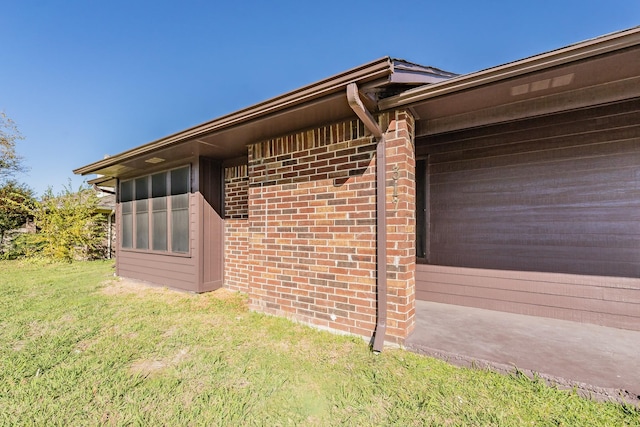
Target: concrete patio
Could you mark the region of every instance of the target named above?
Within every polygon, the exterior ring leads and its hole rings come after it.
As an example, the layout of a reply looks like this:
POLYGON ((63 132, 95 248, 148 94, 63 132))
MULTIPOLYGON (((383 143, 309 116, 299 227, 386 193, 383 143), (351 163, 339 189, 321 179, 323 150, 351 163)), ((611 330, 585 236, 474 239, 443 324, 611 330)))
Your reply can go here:
POLYGON ((575 387, 583 395, 599 399, 613 399, 638 404, 640 400, 640 332, 553 319, 514 314, 424 301, 416 301, 417 326, 405 343, 406 349, 440 358, 461 366, 474 366, 491 369, 501 372, 513 372, 516 368, 530 376, 534 373, 560 388, 575 387))

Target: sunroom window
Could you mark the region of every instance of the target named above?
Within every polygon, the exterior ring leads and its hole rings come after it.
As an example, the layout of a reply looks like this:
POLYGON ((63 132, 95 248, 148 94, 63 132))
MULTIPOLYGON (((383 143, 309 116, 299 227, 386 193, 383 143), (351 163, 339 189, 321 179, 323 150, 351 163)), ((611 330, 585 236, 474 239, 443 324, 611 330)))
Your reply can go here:
POLYGON ((181 254, 189 253, 189 207, 190 171, 189 167, 183 167, 167 171, 120 182, 120 200, 122 215, 122 248, 156 252, 169 252, 181 254))
POLYGON ((135 247, 137 249, 149 249, 149 192, 148 177, 137 178, 134 182, 135 190, 135 228, 136 232, 135 247))
POLYGON ((168 250, 168 210, 167 193, 168 187, 167 176, 167 172, 164 172, 152 175, 151 179, 152 191, 152 232, 153 250, 164 251, 168 250))
POLYGON ((189 238, 188 234, 189 224, 188 220, 189 215, 188 206, 189 201, 188 194, 189 173, 188 169, 183 168, 171 171, 171 223, 173 224, 171 236, 171 247, 173 252, 188 252, 189 238))

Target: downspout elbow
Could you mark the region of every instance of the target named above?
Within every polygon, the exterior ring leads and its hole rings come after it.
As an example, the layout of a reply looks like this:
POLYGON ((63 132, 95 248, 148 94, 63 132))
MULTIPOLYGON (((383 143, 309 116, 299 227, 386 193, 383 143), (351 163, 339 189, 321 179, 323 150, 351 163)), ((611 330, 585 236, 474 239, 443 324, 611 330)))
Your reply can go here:
POLYGON ((360 98, 358 88, 356 83, 351 83, 347 85, 347 99, 350 106, 366 127, 378 141, 384 136, 382 130, 371 114, 364 105, 360 98))
POLYGON ((350 83, 347 87, 347 97, 349 105, 365 126, 373 135, 377 142, 376 153, 376 223, 377 229, 376 254, 377 272, 376 305, 377 309, 376 318, 376 324, 372 344, 373 351, 378 353, 383 350, 386 332, 387 314, 387 274, 386 229, 386 143, 382 129, 360 99, 357 83, 350 83))

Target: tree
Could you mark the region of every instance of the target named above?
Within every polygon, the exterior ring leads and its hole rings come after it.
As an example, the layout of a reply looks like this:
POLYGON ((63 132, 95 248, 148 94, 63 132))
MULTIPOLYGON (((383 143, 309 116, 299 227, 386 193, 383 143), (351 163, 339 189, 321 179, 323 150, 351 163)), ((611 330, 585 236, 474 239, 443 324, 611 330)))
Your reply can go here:
POLYGON ((34 192, 24 184, 18 184, 16 181, 10 180, 0 186, 0 243, 3 242, 6 232, 16 229, 25 224, 33 212, 36 202, 34 196, 34 192))
POLYGON ((89 187, 82 186, 76 191, 72 191, 70 185, 65 187, 64 191, 56 196, 49 187, 35 211, 35 221, 39 231, 31 237, 34 250, 41 253, 44 257, 64 261, 71 261, 81 259, 92 259, 100 257, 105 236, 104 217, 98 213, 98 198, 94 190, 89 187))
POLYGON ((16 153, 16 142, 25 138, 20 133, 14 121, 7 117, 4 112, 0 112, 0 181, 4 180, 11 176, 17 172, 21 172, 25 170, 22 157, 16 153))
POLYGON ((5 232, 19 227, 24 224, 32 213, 35 206, 34 192, 24 184, 19 184, 15 181, 11 180, 0 186, 0 240, 5 232))

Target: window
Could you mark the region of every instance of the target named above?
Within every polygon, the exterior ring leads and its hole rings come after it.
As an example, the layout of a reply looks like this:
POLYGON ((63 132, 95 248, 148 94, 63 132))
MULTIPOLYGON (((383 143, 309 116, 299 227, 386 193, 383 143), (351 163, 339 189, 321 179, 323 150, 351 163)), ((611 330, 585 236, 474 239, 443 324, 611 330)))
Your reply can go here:
POLYGON ((428 159, 420 159, 416 161, 415 175, 416 179, 416 257, 424 262, 428 262, 428 253, 429 213, 429 187, 428 164, 428 159))
POLYGON ((167 178, 167 172, 163 172, 151 176, 152 194, 152 232, 153 250, 164 251, 168 250, 168 215, 167 191, 168 187, 167 178))
POLYGON ((148 177, 143 177, 135 180, 135 220, 136 230, 135 249, 149 249, 149 206, 148 177))
POLYGON ((171 171, 171 220, 173 224, 172 233, 172 252, 188 252, 188 246, 189 242, 188 235, 188 229, 189 225, 188 220, 188 190, 189 178, 187 169, 179 169, 171 171))
POLYGON ((121 182, 120 187, 120 200, 122 215, 122 248, 160 252, 189 253, 189 207, 190 173, 189 166, 121 182))
POLYGON ((133 192, 133 181, 121 182, 120 189, 120 198, 122 210, 122 248, 132 248, 133 246, 133 192))

